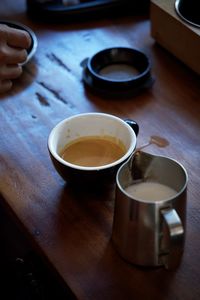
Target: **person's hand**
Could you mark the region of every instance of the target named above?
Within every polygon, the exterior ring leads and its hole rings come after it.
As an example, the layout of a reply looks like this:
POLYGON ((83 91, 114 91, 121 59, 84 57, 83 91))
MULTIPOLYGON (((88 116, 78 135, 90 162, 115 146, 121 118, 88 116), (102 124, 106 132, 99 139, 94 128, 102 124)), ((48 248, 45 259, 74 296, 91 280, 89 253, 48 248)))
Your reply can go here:
POLYGON ((31 43, 31 39, 27 31, 12 28, 4 24, 0 24, 0 93, 3 93, 11 89, 13 83, 12 80, 20 76, 22 72, 22 67, 20 64, 26 61, 27 57, 27 53, 26 49, 30 48, 31 43))

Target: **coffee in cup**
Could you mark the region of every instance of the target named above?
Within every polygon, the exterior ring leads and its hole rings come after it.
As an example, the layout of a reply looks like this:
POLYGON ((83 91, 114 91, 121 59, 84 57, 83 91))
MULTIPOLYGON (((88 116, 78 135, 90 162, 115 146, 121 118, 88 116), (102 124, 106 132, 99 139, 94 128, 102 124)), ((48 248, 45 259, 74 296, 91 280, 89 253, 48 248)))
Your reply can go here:
POLYGON ((82 137, 78 138, 71 142, 67 144, 61 152, 61 157, 66 161, 76 165, 88 167, 97 167, 109 164, 114 162, 121 158, 126 152, 126 148, 122 142, 118 139, 111 136, 105 136, 92 136, 82 137))

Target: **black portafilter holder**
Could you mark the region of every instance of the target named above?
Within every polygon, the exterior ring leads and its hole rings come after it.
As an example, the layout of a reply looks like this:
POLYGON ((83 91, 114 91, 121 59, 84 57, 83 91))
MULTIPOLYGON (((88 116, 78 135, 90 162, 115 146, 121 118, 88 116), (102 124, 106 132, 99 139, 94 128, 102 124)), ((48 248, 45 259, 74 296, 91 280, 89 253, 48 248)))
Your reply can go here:
POLYGON ((147 55, 140 50, 132 48, 122 47, 114 47, 101 50, 95 54, 90 58, 84 60, 81 64, 83 68, 83 81, 85 85, 86 89, 105 98, 124 98, 136 96, 138 93, 151 87, 154 82, 154 79, 151 75, 151 64, 147 55))

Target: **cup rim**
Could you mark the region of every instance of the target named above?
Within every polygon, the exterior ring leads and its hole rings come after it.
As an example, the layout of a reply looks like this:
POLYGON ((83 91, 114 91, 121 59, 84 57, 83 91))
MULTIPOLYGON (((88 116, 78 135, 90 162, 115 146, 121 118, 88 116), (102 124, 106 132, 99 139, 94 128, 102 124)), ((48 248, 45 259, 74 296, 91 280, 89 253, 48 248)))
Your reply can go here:
POLYGON ((55 125, 51 131, 48 138, 48 149, 52 156, 63 165, 77 170, 90 171, 97 171, 101 170, 108 169, 124 162, 133 153, 136 148, 137 139, 134 130, 122 119, 121 118, 111 114, 106 113, 90 112, 88 113, 82 113, 71 116, 64 119, 55 125), (61 157, 56 151, 53 146, 53 140, 55 132, 65 123, 69 121, 78 117, 85 116, 89 115, 98 116, 103 116, 111 118, 116 120, 122 124, 127 128, 130 133, 131 137, 132 136, 131 140, 131 144, 129 148, 125 154, 119 159, 109 164, 98 166, 93 167, 81 166, 74 164, 68 162, 61 158, 61 157))

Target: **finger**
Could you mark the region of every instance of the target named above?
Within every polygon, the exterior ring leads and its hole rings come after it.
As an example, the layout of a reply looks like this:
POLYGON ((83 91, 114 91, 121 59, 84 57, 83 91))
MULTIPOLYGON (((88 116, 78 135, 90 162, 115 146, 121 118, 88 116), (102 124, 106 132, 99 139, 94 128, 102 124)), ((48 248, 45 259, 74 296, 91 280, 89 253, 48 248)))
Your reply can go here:
POLYGON ((10 90, 11 89, 13 84, 11 80, 2 80, 4 81, 0 81, 0 93, 4 93, 10 90))
POLYGON ((5 65, 0 68, 0 79, 3 80, 8 80, 18 78, 22 73, 22 67, 18 65, 5 65))
POLYGON ((19 48, 23 48, 28 49, 31 45, 32 41, 30 36, 28 32, 27 31, 13 28, 7 26, 7 43, 10 47, 11 46, 19 48))
POLYGON ((7 46, 5 46, 3 52, 4 53, 3 57, 1 57, 0 61, 4 61, 4 63, 9 64, 17 64, 22 63, 26 61, 28 55, 26 50, 24 49, 18 49, 7 46))

